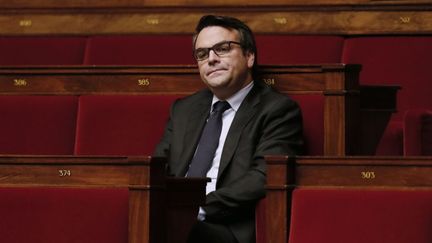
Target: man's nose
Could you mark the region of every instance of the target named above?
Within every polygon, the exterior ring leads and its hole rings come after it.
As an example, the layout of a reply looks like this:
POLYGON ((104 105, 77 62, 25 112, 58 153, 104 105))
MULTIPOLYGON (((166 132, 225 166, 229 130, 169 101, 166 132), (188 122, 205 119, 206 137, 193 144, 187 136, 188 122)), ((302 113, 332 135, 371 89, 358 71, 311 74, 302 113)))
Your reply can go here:
POLYGON ((209 53, 208 62, 211 63, 218 62, 219 60, 219 56, 212 50, 210 50, 209 53))

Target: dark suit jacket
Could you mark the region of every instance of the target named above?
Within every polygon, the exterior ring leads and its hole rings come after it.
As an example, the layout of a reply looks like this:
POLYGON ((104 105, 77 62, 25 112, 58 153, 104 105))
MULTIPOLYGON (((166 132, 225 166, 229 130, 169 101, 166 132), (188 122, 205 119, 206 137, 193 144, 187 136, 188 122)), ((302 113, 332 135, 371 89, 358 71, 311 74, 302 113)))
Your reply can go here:
MULTIPOLYGON (((276 92, 261 82, 255 82, 254 86, 241 105, 235 116, 230 128, 223 148, 215 191, 207 194, 206 203, 203 207, 206 212, 206 220, 228 225, 240 243, 248 243, 255 242, 255 205, 258 200, 265 196, 266 167, 263 155, 283 155, 299 153, 303 145, 301 112, 297 104, 286 96, 276 92)), ((194 154, 200 135, 209 113, 213 94, 208 90, 203 90, 190 96, 176 101, 171 108, 170 118, 161 141, 157 147, 154 155, 168 157, 168 164, 170 173, 176 176, 183 177, 194 154)))

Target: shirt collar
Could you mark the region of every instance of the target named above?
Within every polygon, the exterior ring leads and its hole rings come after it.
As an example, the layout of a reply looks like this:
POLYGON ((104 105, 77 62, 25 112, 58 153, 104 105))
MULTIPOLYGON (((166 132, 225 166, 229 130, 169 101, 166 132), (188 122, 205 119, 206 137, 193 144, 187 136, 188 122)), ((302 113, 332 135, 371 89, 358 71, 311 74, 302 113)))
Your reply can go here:
MULTIPOLYGON (((253 87, 254 83, 252 80, 251 82, 226 100, 230 105, 232 109, 233 109, 236 113, 239 108, 242 102, 253 87)), ((213 106, 216 102, 220 101, 214 94, 213 96, 211 112, 213 110, 213 106)))

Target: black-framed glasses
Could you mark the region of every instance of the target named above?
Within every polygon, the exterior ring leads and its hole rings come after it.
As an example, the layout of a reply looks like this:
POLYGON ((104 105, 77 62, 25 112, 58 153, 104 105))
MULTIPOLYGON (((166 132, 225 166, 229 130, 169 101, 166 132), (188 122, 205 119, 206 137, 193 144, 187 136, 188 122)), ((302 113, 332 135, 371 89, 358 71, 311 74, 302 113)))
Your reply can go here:
POLYGON ((194 56, 197 61, 201 61, 206 60, 209 56, 210 50, 213 50, 214 52, 217 56, 221 56, 227 54, 231 51, 232 47, 231 44, 236 44, 241 46, 241 43, 234 41, 222 41, 208 48, 199 48, 194 51, 194 56))

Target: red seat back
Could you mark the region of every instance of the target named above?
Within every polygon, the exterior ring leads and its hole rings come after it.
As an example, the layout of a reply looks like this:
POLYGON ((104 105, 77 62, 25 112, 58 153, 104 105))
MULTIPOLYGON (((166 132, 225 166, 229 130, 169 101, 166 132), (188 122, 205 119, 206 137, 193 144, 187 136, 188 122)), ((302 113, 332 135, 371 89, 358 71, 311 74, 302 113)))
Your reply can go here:
POLYGON ((86 51, 84 64, 89 65, 157 65, 180 64, 195 64, 192 53, 192 39, 190 35, 149 35, 147 36, 98 36, 90 37, 88 43, 86 51))
POLYGON ((37 37, 33 36, 31 37, 0 37, 0 65, 8 66, 23 65, 81 65, 83 62, 86 43, 86 37, 37 37))
POLYGON ((29 242, 36 243, 69 243, 73 242, 88 243, 102 242, 107 243, 128 243, 128 189, 105 189, 97 188, 93 189, 27 188, 0 188, 0 233, 2 242, 15 243, 29 242))
POLYGON ((169 114, 170 105, 179 96, 171 95, 143 95, 141 96, 111 95, 80 96, 76 139, 75 154, 80 155, 151 155, 162 136, 169 114))
POLYGON ((328 243, 365 243, 381 243, 385 242, 400 243, 427 243, 432 242, 432 190, 383 190, 323 189, 297 189, 293 191, 291 223, 289 243, 309 243, 313 242, 328 243))
POLYGON ((337 36, 325 36, 291 35, 257 35, 256 39, 258 51, 258 60, 260 64, 306 64, 339 63, 341 58, 344 40, 343 37, 337 36))
POLYGON ((305 154, 310 155, 323 155, 324 151, 324 95, 308 94, 304 95, 290 95, 291 98, 298 102, 302 112, 303 120, 303 128, 305 144, 305 154))
POLYGON ((72 154, 74 149, 75 130, 78 101, 77 97, 73 96, 32 96, 0 96, 0 154, 24 154, 53 155, 72 154))

